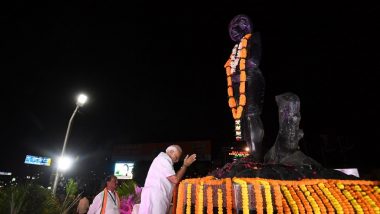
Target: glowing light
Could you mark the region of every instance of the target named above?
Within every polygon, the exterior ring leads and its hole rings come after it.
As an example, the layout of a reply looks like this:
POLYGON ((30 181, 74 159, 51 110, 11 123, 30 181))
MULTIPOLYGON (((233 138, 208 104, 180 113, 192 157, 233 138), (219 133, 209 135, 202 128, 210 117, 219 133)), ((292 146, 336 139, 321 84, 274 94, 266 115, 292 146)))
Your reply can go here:
POLYGON ((87 102, 88 97, 86 95, 82 94, 80 94, 77 98, 77 105, 82 106, 87 102))
POLYGON ((61 157, 60 159, 59 157, 58 164, 58 169, 61 171, 65 171, 71 168, 73 161, 70 157, 61 157))

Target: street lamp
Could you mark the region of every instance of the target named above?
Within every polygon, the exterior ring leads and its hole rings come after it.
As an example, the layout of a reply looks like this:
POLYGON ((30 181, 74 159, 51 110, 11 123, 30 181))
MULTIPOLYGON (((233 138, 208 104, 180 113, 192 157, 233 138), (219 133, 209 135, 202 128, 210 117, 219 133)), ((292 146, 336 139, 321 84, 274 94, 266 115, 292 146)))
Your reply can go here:
MULTIPOLYGON (((63 147, 61 153, 60 159, 61 161, 65 159, 64 155, 66 147, 68 137, 69 137, 71 126, 73 119, 79 108, 83 106, 86 102, 87 100, 87 96, 83 94, 80 94, 77 98, 76 107, 69 121, 65 137, 63 147)), ((53 186, 52 193, 55 194, 56 192, 58 182, 59 174, 60 167, 58 165, 57 168, 53 186)))

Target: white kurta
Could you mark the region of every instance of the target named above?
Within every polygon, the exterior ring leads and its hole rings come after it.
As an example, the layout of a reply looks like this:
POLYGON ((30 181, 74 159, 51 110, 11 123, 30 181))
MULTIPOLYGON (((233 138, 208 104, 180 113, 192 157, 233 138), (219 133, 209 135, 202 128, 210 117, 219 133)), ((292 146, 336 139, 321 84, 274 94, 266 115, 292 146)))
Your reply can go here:
MULTIPOLYGON (((116 197, 116 195, 109 191, 108 192, 107 201, 107 205, 105 210, 105 214, 120 214, 118 201, 116 197)), ((100 214, 102 208, 102 204, 104 195, 104 191, 101 191, 94 199, 92 203, 89 208, 89 210, 87 214, 100 214)))
POLYGON ((166 153, 162 152, 153 160, 151 165, 142 191, 141 198, 141 203, 139 209, 139 214, 165 214, 168 212, 170 204, 172 197, 172 192, 174 185, 166 178, 176 174, 173 167, 173 163, 170 157, 166 153))

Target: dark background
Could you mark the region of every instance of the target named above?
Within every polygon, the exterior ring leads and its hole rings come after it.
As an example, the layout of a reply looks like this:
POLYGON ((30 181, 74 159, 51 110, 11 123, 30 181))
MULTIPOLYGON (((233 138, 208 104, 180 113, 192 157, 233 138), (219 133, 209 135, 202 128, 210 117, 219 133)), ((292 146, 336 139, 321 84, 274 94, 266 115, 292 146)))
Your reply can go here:
POLYGON ((267 81, 263 118, 265 131, 264 146, 268 150, 275 141, 278 129, 277 106, 274 99, 276 95, 290 91, 298 94, 301 100, 301 127, 306 133, 300 144, 303 151, 327 167, 357 167, 367 170, 379 167, 379 149, 378 94, 379 50, 378 46, 379 6, 360 3, 346 3, 338 5, 315 3, 256 1, 214 5, 209 8, 188 5, 180 6, 152 5, 145 2, 132 6, 126 2, 104 1, 19 1, 1 5, 1 43, 0 56, 1 82, 0 91, 1 105, 0 140, 1 144, 0 171, 20 172, 26 154, 55 157, 61 150, 68 121, 75 107, 75 98, 80 91, 89 95, 89 102, 76 116, 68 143, 67 153, 79 157, 82 161, 79 167, 86 170, 94 168, 98 159, 109 158, 108 150, 116 143, 170 142, 196 140, 212 140, 215 154, 224 146, 233 145, 233 121, 227 101, 226 78, 223 66, 228 58, 234 44, 228 36, 228 23, 236 14, 243 13, 251 17, 255 27, 253 31, 261 33, 263 53, 260 67, 267 81))

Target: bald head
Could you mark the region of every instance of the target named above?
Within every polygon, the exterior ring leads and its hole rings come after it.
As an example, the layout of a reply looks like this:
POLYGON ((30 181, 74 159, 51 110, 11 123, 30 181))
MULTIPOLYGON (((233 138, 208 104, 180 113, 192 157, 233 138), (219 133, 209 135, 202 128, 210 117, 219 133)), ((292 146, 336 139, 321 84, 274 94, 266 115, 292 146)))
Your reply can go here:
POLYGON ((182 153, 182 150, 180 146, 178 145, 169 145, 171 146, 167 147, 166 152, 167 153, 170 151, 177 151, 182 153))
POLYGON ((178 162, 182 153, 182 150, 180 146, 178 145, 169 145, 171 146, 167 147, 166 152, 171 159, 172 159, 173 163, 174 163, 178 162))

